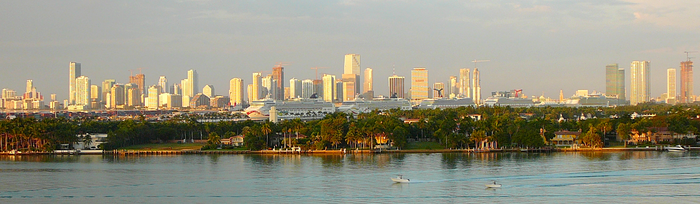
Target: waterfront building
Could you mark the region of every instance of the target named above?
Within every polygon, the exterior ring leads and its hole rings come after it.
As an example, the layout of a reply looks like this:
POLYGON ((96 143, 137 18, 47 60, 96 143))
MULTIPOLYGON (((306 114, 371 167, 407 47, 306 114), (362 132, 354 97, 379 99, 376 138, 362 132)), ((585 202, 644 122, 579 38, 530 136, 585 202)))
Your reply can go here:
POLYGON ((205 85, 203 89, 202 93, 208 97, 212 98, 211 97, 215 96, 215 90, 213 86, 214 85, 205 85))
POLYGON ((666 100, 665 98, 666 103, 670 104, 674 104, 677 102, 676 99, 677 94, 676 91, 676 78, 677 74, 676 73, 676 69, 672 68, 668 68, 670 69, 667 69, 667 85, 666 100))
POLYGON ((471 87, 470 82, 470 69, 466 68, 462 68, 464 69, 460 69, 459 82, 459 87, 458 85, 459 90, 459 94, 463 97, 472 98, 471 87))
POLYGON ((679 101, 681 103, 693 103, 694 101, 693 86, 693 72, 692 70, 693 66, 693 62, 689 60, 680 63, 681 71, 681 90, 679 101))
POLYGON ((631 76, 631 86, 630 105, 636 105, 640 103, 648 102, 650 99, 650 61, 633 61, 630 66, 631 76))
POLYGON ((613 63, 615 64, 610 64, 606 65, 606 96, 621 99, 620 101, 624 102, 626 100, 625 83, 625 77, 624 68, 619 68, 617 63, 613 63))
POLYGON ((65 106, 75 104, 76 98, 76 83, 75 79, 81 76, 81 64, 76 62, 70 62, 69 65, 69 102, 70 103, 65 106))
POLYGON ((302 81, 298 79, 294 78, 290 79, 290 94, 289 92, 290 98, 301 98, 302 96, 303 91, 302 90, 302 81))
POLYGON ((277 67, 273 67, 272 78, 274 84, 269 88, 274 89, 272 97, 275 100, 284 100, 284 86, 285 88, 284 81, 284 67, 280 66, 275 66, 277 67))
POLYGON ((172 93, 168 90, 169 88, 166 76, 160 76, 157 84, 161 89, 161 93, 172 93))
POLYGON ((230 80, 230 84, 229 95, 230 100, 229 102, 231 106, 236 106, 244 104, 244 83, 243 79, 239 78, 234 78, 230 80))
POLYGON ((368 67, 368 68, 365 69, 364 74, 364 79, 363 94, 367 94, 365 98, 369 98, 370 99, 374 97, 373 84, 373 69, 368 67))
POLYGON ((338 100, 336 92, 337 92, 335 84, 336 79, 335 75, 331 75, 327 74, 322 77, 324 90, 323 93, 323 100, 327 102, 333 102, 337 100, 338 100))
POLYGON ((389 80, 389 96, 393 98, 393 97, 400 98, 404 98, 404 77, 398 76, 394 74, 388 78, 389 80))
POLYGON ((411 72, 411 101, 419 101, 428 98, 429 93, 428 76, 428 72, 426 68, 420 67, 415 67, 411 72))

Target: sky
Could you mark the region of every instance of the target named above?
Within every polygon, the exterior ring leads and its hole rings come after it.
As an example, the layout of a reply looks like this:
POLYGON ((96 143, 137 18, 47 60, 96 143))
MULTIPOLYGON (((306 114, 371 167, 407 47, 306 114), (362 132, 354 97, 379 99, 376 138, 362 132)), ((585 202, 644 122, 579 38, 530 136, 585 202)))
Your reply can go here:
MULTIPOLYGON (((428 68, 430 84, 437 82, 447 83, 450 75, 458 75, 460 68, 474 68, 474 59, 491 61, 477 64, 481 74, 482 97, 486 98, 494 91, 522 89, 524 94, 558 98, 561 89, 568 98, 578 89, 605 92, 605 66, 613 62, 626 69, 626 85, 629 98, 629 66, 634 59, 651 61, 651 93, 654 98, 666 92, 666 68, 679 68, 679 62, 686 60, 685 51, 700 51, 700 0, 659 1, 655 0, 474 0, 470 1, 360 0, 278 1, 156 0, 150 1, 38 0, 34 1, 2 1, 0 8, 0 87, 16 90, 20 94, 25 91, 26 80, 31 79, 46 99, 54 92, 60 101, 68 97, 68 73, 69 61, 82 63, 82 73, 99 86, 104 79, 116 79, 118 83, 126 83, 131 69, 146 74, 146 85, 155 85, 160 75, 165 75, 171 85, 185 78, 187 70, 194 69, 198 71, 200 88, 207 84, 213 85, 217 95, 228 95, 228 81, 233 78, 242 78, 246 84, 251 82, 253 72, 270 71, 278 62, 285 62, 285 85, 290 78, 313 79, 315 75, 311 67, 329 67, 318 72, 341 76, 343 69, 344 54, 361 54, 361 69, 374 68, 375 95, 388 95, 388 77, 395 73, 406 78, 408 88, 411 68, 422 67, 428 68)), ((694 80, 695 90, 700 90, 700 80, 694 80)), ((689 57, 699 57, 700 53, 691 53, 689 57)))

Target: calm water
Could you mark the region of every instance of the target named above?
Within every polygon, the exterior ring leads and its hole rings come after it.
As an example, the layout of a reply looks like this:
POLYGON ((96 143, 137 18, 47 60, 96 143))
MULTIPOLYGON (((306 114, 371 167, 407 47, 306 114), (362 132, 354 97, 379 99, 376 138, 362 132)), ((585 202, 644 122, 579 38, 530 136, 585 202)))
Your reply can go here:
POLYGON ((128 157, 96 156, 18 156, 0 157, 0 203, 86 203, 91 202, 132 203, 288 203, 292 202, 351 203, 470 203, 485 202, 508 203, 598 203, 602 202, 629 203, 657 203, 666 202, 694 203, 700 201, 700 153, 638 152, 617 152, 613 153, 562 153, 540 154, 510 153, 475 154, 390 154, 368 155, 315 155, 311 156, 289 155, 195 155, 128 157), (412 180, 411 184, 393 184, 389 178, 401 173, 412 180), (484 185, 494 180, 504 185, 501 189, 486 189, 484 185))

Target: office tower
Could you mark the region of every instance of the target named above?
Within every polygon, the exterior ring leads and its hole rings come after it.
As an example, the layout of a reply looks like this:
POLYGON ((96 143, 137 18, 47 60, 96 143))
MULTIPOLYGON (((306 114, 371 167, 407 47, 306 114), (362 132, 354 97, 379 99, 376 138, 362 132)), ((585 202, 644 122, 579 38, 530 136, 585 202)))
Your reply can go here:
POLYGON ((666 103, 671 104, 675 104, 676 102, 676 95, 677 97, 676 88, 676 75, 677 77, 676 69, 670 68, 668 69, 667 70, 667 82, 666 103))
POLYGON ((51 94, 50 97, 51 101, 56 101, 56 94, 51 94))
POLYGON ((101 100, 102 95, 101 91, 101 87, 96 85, 91 85, 90 94, 91 102, 100 102, 101 100))
POLYGON ((444 92, 446 97, 453 98, 458 96, 459 94, 459 84, 456 76, 450 76, 449 85, 449 89, 448 89, 444 92))
POLYGON ((76 98, 76 84, 75 79, 80 76, 81 76, 81 64, 76 62, 70 62, 69 65, 69 104, 65 104, 66 108, 69 105, 75 104, 76 98))
POLYGON ((462 68, 464 69, 460 69, 459 82, 459 94, 463 97, 469 98, 473 98, 473 96, 471 92, 470 79, 470 70, 467 68, 462 68))
POLYGON ((244 100, 244 83, 243 79, 239 78, 233 78, 232 80, 231 78, 229 85, 230 85, 229 94, 230 104, 231 106, 235 106, 243 104, 244 100))
MULTIPOLYGON (((351 93, 359 93, 361 91, 360 87, 360 83, 361 83, 359 75, 360 75, 360 55, 358 54, 346 54, 345 56, 344 67, 344 71, 342 77, 344 81, 344 82, 348 83, 348 78, 344 77, 346 76, 350 77, 350 75, 345 75, 348 74, 352 74, 356 76, 352 77, 355 79, 355 82, 352 82, 352 87, 348 87, 353 89, 355 90, 351 93)), ((354 94, 353 94, 352 98, 354 99, 354 94)), ((345 84, 348 85, 350 84, 345 84)))
POLYGON ((24 93, 31 93, 33 88, 34 88, 33 83, 33 81, 31 80, 27 80, 26 87, 26 92, 24 93))
POLYGON ((133 84, 133 85, 129 87, 127 83, 124 87, 125 93, 125 101, 124 105, 127 107, 134 107, 141 106, 142 96, 141 90, 137 85, 133 84))
POLYGON ((435 82, 433 86, 433 98, 435 99, 444 98, 445 96, 445 87, 444 83, 440 82, 435 82))
POLYGON ((681 90, 679 101, 681 103, 690 103, 694 102, 693 85, 693 72, 692 70, 693 66, 693 62, 689 60, 681 62, 680 67, 681 65, 681 87, 680 92, 681 90))
POLYGON ((274 85, 275 84, 272 75, 267 75, 269 76, 266 76, 261 79, 262 85, 262 98, 267 98, 274 99, 275 92, 274 85))
POLYGON ((101 92, 102 96, 102 100, 103 104, 105 104, 111 99, 106 95, 111 92, 111 88, 113 87, 116 82, 114 79, 107 79, 102 82, 102 90, 101 92))
MULTIPOLYGON (((357 80, 358 75, 354 74, 344 74, 342 75, 343 85, 343 97, 338 100, 343 101, 350 101, 355 99, 355 97, 358 93, 358 88, 357 90, 358 82, 358 78, 357 80)), ((325 92, 324 95, 325 97, 325 92)))
POLYGON ((158 85, 161 89, 161 93, 170 93, 168 89, 170 89, 169 88, 166 76, 160 76, 159 80, 158 81, 158 85))
POLYGON ((428 72, 426 68, 420 67, 415 67, 411 72, 411 99, 414 100, 420 100, 427 99, 428 97, 429 92, 428 77, 428 72))
POLYGON ((630 105, 636 105, 640 103, 648 102, 650 98, 650 72, 649 74, 650 66, 650 61, 633 61, 630 66, 631 76, 631 86, 630 105))
POLYGON ((272 88, 276 90, 273 92, 276 94, 272 96, 274 100, 284 100, 284 86, 285 88, 284 81, 284 67, 280 66, 275 66, 277 67, 273 67, 272 78, 275 82, 272 87, 272 88))
POLYGON ((253 98, 253 84, 248 84, 247 86, 247 90, 248 102, 250 104, 252 102, 257 100, 253 98))
POLYGON ((290 87, 284 87, 284 100, 289 100, 290 98, 290 87))
POLYGON ((404 77, 399 76, 395 75, 393 75, 388 78, 389 80, 389 92, 390 90, 389 96, 393 98, 404 98, 404 77))
POLYGON ((312 81, 313 85, 313 90, 312 95, 315 94, 316 94, 318 98, 322 98, 323 96, 323 81, 321 80, 314 80, 312 81))
POLYGON ((473 85, 473 89, 472 93, 473 97, 472 97, 474 102, 478 105, 481 103, 481 96, 480 77, 480 73, 476 67, 473 72, 473 77, 472 81, 473 85))
POLYGON ((336 102, 344 102, 342 101, 343 95, 343 80, 341 79, 337 79, 337 77, 334 83, 334 86, 336 91, 335 92, 334 98, 337 99, 336 102))
MULTIPOLYGON (((187 90, 190 90, 190 86, 189 79, 182 79, 180 83, 181 96, 182 94, 184 99, 185 96, 190 97, 192 96, 187 95, 192 93, 192 92, 187 90)), ((189 104, 189 101, 188 103, 184 103, 184 100, 183 103, 184 104, 189 104)))
POLYGON ((302 81, 298 79, 294 78, 290 79, 290 98, 300 98, 302 95, 302 81))
POLYGON ((197 94, 198 89, 199 91, 198 75, 196 71, 197 70, 189 70, 188 73, 188 80, 190 91, 189 96, 192 97, 197 94))
POLYGON ((323 95, 323 100, 329 102, 333 102, 337 100, 336 95, 337 90, 335 85, 336 79, 335 75, 325 75, 322 77, 323 81, 323 90, 324 88, 323 95))
POLYGON ((366 68, 364 72, 364 79, 363 94, 367 94, 367 97, 370 99, 374 97, 373 84, 373 69, 369 68, 366 68))
POLYGON ((182 95, 182 91, 181 84, 173 84, 173 86, 171 88, 170 93, 173 94, 182 95))
POLYGON ((208 97, 211 98, 214 96, 215 96, 215 90, 213 86, 214 85, 205 85, 203 89, 202 93, 208 97))
POLYGON ((130 76, 129 81, 129 83, 136 84, 140 93, 138 93, 138 98, 141 98, 141 94, 147 94, 147 89, 145 85, 145 75, 141 73, 138 74, 134 76, 130 76))
POLYGON ((263 98, 264 96, 262 93, 262 73, 258 72, 254 73, 253 72, 252 85, 252 92, 251 90, 252 96, 252 101, 257 101, 263 98))
POLYGON ((159 106, 160 102, 159 101, 160 98, 159 97, 161 93, 161 87, 157 85, 153 85, 155 86, 150 86, 148 89, 148 94, 147 103, 146 105, 149 110, 157 110, 159 106))
POLYGON ((81 106, 85 106, 90 105, 91 82, 87 76, 80 76, 75 79, 75 90, 76 94, 75 101, 75 105, 81 106))
POLYGON ((625 92, 625 82, 624 69, 618 67, 618 64, 608 64, 606 67, 606 96, 615 97, 624 101, 626 93, 625 92))
POLYGON ((314 92, 314 87, 313 80, 307 79, 303 80, 302 81, 302 91, 301 98, 303 98, 308 99, 314 92))

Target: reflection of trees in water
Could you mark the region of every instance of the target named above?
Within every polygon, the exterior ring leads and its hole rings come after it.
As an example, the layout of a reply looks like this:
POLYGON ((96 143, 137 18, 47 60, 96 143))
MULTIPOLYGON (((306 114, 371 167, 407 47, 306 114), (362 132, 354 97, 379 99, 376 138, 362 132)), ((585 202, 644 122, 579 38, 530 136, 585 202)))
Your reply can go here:
POLYGON ((608 152, 592 151, 588 151, 590 152, 583 152, 577 153, 580 155, 589 160, 604 161, 609 161, 613 155, 612 153, 608 152))
POLYGON ((618 157, 619 160, 641 159, 657 158, 659 156, 658 152, 648 151, 629 151, 625 152, 621 152, 619 156, 618 157))
POLYGON ((363 166, 369 166, 384 167, 388 166, 391 162, 394 154, 353 154, 348 156, 350 164, 354 165, 363 166))
POLYGON ((71 155, 3 155, 1 156, 0 157, 0 161, 10 161, 33 162, 68 162, 66 163, 80 162, 80 158, 79 156, 71 155))
POLYGON ((219 160, 219 157, 222 155, 218 154, 210 154, 206 156, 210 157, 209 158, 212 164, 217 164, 219 160))

